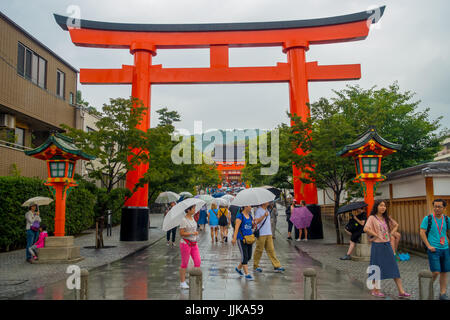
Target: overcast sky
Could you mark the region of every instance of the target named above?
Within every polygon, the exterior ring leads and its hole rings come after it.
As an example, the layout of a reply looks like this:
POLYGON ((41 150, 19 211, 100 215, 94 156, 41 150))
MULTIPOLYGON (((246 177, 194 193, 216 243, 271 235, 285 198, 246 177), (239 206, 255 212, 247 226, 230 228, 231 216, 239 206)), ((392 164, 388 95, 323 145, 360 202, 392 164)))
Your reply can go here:
MULTIPOLYGON (((53 13, 69 15, 68 8, 73 5, 78 6, 82 19, 113 22, 136 23, 200 23, 276 21, 321 18, 354 13, 383 5, 387 6, 384 15, 365 40, 340 44, 312 45, 307 53, 307 61, 316 61, 324 65, 361 63, 362 79, 355 81, 333 82, 315 82, 309 84, 310 102, 316 101, 321 97, 333 97, 332 89, 339 90, 350 84, 357 84, 364 88, 375 86, 385 87, 397 80, 401 89, 416 92, 416 100, 421 100, 420 109, 429 107, 432 120, 444 115, 442 123, 449 128, 450 116, 450 40, 450 22, 447 16, 450 11, 450 1, 444 0, 418 1, 397 0, 393 1, 357 0, 130 0, 99 0, 95 1, 55 0, 51 1, 19 0, 1 0, 0 6, 1 11, 76 68, 120 68, 122 64, 133 64, 133 59, 128 50, 85 48, 73 46, 68 32, 63 31, 55 22, 53 13)), ((176 126, 193 132, 194 121, 203 120, 203 130, 241 128, 272 128, 282 122, 288 123, 286 112, 289 107, 288 84, 224 84, 220 85, 156 85, 151 87, 151 127, 158 124, 156 110, 165 107, 179 112, 183 120, 176 126)), ((255 66, 274 65, 278 62, 286 62, 286 56, 279 47, 270 48, 230 49, 230 66, 255 66)), ((165 67, 209 67, 209 54, 207 49, 159 50, 152 64, 161 64, 165 67)), ((98 108, 112 97, 128 97, 131 93, 131 86, 96 85, 92 86, 78 84, 78 89, 82 91, 84 98, 98 108)))

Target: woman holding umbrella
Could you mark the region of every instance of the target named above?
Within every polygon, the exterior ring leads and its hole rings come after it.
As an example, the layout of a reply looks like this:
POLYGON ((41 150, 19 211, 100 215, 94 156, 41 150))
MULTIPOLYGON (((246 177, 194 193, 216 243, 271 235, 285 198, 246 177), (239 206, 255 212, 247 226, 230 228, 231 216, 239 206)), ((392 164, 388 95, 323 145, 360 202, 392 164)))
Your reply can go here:
POLYGON ((253 244, 246 243, 244 240, 244 236, 248 236, 253 234, 253 227, 255 226, 268 216, 268 212, 267 214, 259 218, 254 220, 251 214, 251 206, 249 205, 240 209, 240 213, 236 215, 235 227, 232 242, 234 246, 239 239, 238 245, 241 255, 241 261, 239 265, 235 268, 236 272, 241 275, 245 275, 245 279, 251 281, 253 280, 253 277, 249 274, 248 269, 248 262, 252 256, 252 248, 253 244), (242 271, 243 268, 244 274, 242 271))
POLYGON ((199 268, 201 263, 200 252, 197 243, 198 238, 197 225, 193 217, 195 213, 196 205, 193 205, 185 210, 186 216, 182 220, 180 226, 180 234, 181 238, 180 245, 181 260, 180 273, 180 287, 183 289, 188 289, 189 287, 186 281, 186 270, 190 256, 193 259, 195 268, 199 268))
POLYGON ((25 214, 26 224, 26 237, 27 241, 26 246, 26 261, 30 263, 32 263, 32 257, 30 251, 29 253, 29 249, 37 240, 39 235, 39 231, 37 230, 32 230, 36 228, 32 227, 36 222, 38 223, 42 222, 41 221, 40 215, 37 204, 33 203, 29 206, 29 211, 25 214))

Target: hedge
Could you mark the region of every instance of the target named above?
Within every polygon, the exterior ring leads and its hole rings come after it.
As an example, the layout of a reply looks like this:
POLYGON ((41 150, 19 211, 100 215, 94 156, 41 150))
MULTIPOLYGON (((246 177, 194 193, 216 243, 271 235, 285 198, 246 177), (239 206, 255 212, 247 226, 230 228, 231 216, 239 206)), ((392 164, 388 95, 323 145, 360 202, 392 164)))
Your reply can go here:
MULTIPOLYGON (((7 251, 26 247, 25 225, 26 227, 25 215, 28 209, 20 205, 30 198, 38 196, 53 197, 47 186, 43 185, 43 181, 37 178, 19 177, 0 177, 0 251, 7 251)), ((71 189, 67 198, 66 205, 66 216, 65 231, 67 235, 74 235, 87 229, 93 225, 95 215, 94 208, 96 205, 96 195, 85 188, 79 186, 71 189)), ((54 201, 49 206, 40 206, 41 223, 47 225, 48 229, 49 235, 53 235, 54 229, 54 201)))

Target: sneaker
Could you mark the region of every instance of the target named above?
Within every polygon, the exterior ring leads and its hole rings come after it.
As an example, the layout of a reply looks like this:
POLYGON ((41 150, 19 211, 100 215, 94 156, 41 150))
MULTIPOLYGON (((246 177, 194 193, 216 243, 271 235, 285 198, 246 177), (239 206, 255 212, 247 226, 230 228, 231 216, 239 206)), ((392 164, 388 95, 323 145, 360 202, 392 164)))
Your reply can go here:
POLYGON ((342 257, 341 256, 340 260, 351 260, 351 256, 350 255, 346 255, 342 257))
POLYGON ((449 300, 447 294, 448 293, 443 293, 445 294, 440 294, 439 299, 440 300, 449 300))
POLYGON ((245 279, 249 281, 253 281, 254 279, 250 274, 246 274, 248 275, 245 275, 245 279))
POLYGON ((244 275, 243 272, 236 267, 235 270, 235 271, 241 275, 242 277, 244 275))
POLYGON ((277 272, 281 272, 285 271, 285 268, 281 267, 277 267, 279 268, 274 268, 274 271, 277 272))
POLYGON ((171 241, 167 241, 167 246, 170 246, 171 245, 171 241))
POLYGON ((294 241, 299 242, 301 241, 301 239, 297 239, 294 241))
POLYGON ((259 268, 255 268, 254 271, 261 273, 262 273, 262 269, 258 267, 259 268))
POLYGON ((181 282, 183 283, 180 283, 180 288, 183 289, 189 289, 189 285, 185 282, 181 282))
POLYGON ((309 240, 306 238, 302 240, 305 242, 307 242, 309 240))
POLYGON ((225 243, 227 243, 227 237, 225 237, 225 243))
POLYGON ((33 260, 37 260, 37 256, 33 256, 33 260))
POLYGON ((172 242, 171 246, 174 247, 176 247, 177 246, 175 242, 172 242))

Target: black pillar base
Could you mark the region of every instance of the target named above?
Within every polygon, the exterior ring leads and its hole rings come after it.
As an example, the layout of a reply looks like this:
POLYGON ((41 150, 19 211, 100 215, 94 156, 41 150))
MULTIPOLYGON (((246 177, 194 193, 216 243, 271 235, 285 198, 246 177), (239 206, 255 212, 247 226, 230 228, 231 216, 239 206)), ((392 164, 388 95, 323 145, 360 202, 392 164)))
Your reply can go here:
POLYGON ((120 231, 120 241, 148 241, 149 217, 149 209, 141 207, 123 207, 122 210, 121 224, 120 231))

